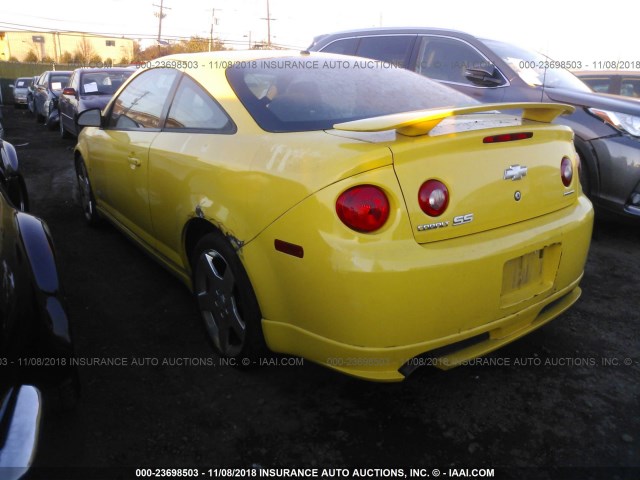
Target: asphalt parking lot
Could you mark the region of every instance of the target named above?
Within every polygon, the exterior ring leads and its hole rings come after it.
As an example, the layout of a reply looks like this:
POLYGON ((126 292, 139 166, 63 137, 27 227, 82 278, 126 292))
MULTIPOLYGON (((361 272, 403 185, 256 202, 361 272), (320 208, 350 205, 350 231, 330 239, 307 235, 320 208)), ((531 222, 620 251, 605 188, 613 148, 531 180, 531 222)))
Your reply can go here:
POLYGON ((280 358, 249 372, 222 365, 209 348, 193 299, 185 287, 109 225, 94 229, 85 226, 79 207, 72 161, 74 140, 64 140, 35 121, 27 111, 4 106, 5 138, 16 146, 31 198, 31 212, 45 219, 53 234, 75 336, 82 393, 76 408, 68 411, 47 408, 37 466, 52 478, 72 478, 135 478, 135 468, 294 468, 336 468, 401 469, 408 476, 412 468, 435 477, 434 468, 446 479, 462 469, 494 469, 496 478, 551 478, 638 479, 640 474, 640 324, 638 281, 640 277, 640 228, 597 221, 582 287, 583 296, 574 308, 545 327, 476 363, 446 372, 423 367, 402 384, 375 384, 353 379, 299 359, 280 358))

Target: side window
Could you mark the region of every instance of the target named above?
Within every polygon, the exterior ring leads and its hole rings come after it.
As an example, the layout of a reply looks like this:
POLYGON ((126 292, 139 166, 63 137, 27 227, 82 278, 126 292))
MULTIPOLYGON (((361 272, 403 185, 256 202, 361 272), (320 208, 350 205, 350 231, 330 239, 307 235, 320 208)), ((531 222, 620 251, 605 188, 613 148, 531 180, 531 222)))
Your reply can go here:
POLYGON ((600 93, 608 93, 609 91, 611 80, 608 78, 603 77, 601 78, 594 78, 582 79, 584 83, 585 83, 594 91, 600 93))
POLYGON ((192 129, 209 131, 214 130, 220 133, 235 133, 235 126, 219 104, 193 80, 185 74, 180 83, 169 111, 164 130, 192 129))
POLYGON ((159 68, 147 71, 137 76, 119 95, 113 105, 107 124, 107 128, 118 129, 160 129, 163 109, 178 72, 172 69, 159 68))
POLYGON ((355 55, 356 49, 359 39, 357 38, 347 38, 334 41, 322 49, 323 52, 339 54, 350 55, 355 55))
POLYGON ((366 37, 362 38, 357 51, 357 55, 390 63, 397 66, 407 68, 411 52, 416 36, 414 35, 399 35, 397 36, 380 36, 366 37))
POLYGON ((622 95, 636 98, 640 98, 640 78, 634 77, 636 78, 625 78, 623 77, 621 81, 621 88, 620 95, 622 95))
POLYGON ((425 36, 421 40, 416 63, 416 72, 431 79, 449 82, 471 85, 476 85, 465 76, 465 71, 469 68, 481 68, 490 71, 496 67, 481 54, 467 43, 451 38, 431 36, 425 36))

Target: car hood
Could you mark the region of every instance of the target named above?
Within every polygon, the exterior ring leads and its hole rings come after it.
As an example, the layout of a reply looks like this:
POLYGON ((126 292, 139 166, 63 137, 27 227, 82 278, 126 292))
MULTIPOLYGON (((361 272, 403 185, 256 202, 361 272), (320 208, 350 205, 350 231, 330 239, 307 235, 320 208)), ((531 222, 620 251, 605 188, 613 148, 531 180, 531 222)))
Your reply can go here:
POLYGON ((600 109, 618 112, 636 116, 640 116, 640 101, 632 99, 623 99, 618 96, 563 89, 551 88, 546 88, 545 93, 549 98, 555 102, 570 104, 575 106, 599 108, 600 109))

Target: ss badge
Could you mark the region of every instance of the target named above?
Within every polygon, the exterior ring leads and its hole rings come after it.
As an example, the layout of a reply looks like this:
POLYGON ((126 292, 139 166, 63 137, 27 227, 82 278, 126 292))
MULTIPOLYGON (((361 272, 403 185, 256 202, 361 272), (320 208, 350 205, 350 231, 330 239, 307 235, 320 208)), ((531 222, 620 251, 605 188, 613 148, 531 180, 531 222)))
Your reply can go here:
POLYGON ((469 214, 457 216, 453 218, 453 226, 457 226, 469 223, 473 221, 474 219, 474 215, 473 213, 469 213, 469 214))

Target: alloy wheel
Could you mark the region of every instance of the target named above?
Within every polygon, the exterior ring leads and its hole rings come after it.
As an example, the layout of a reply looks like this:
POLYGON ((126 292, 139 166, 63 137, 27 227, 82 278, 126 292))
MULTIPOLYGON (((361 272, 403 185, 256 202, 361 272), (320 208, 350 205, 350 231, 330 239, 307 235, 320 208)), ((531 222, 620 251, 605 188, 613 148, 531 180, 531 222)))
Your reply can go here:
POLYGON ((234 357, 240 354, 243 348, 246 336, 246 324, 239 311, 236 299, 236 292, 237 286, 235 276, 227 261, 218 251, 210 249, 202 252, 197 261, 195 276, 195 292, 199 308, 209 335, 219 353, 227 357, 234 357))

